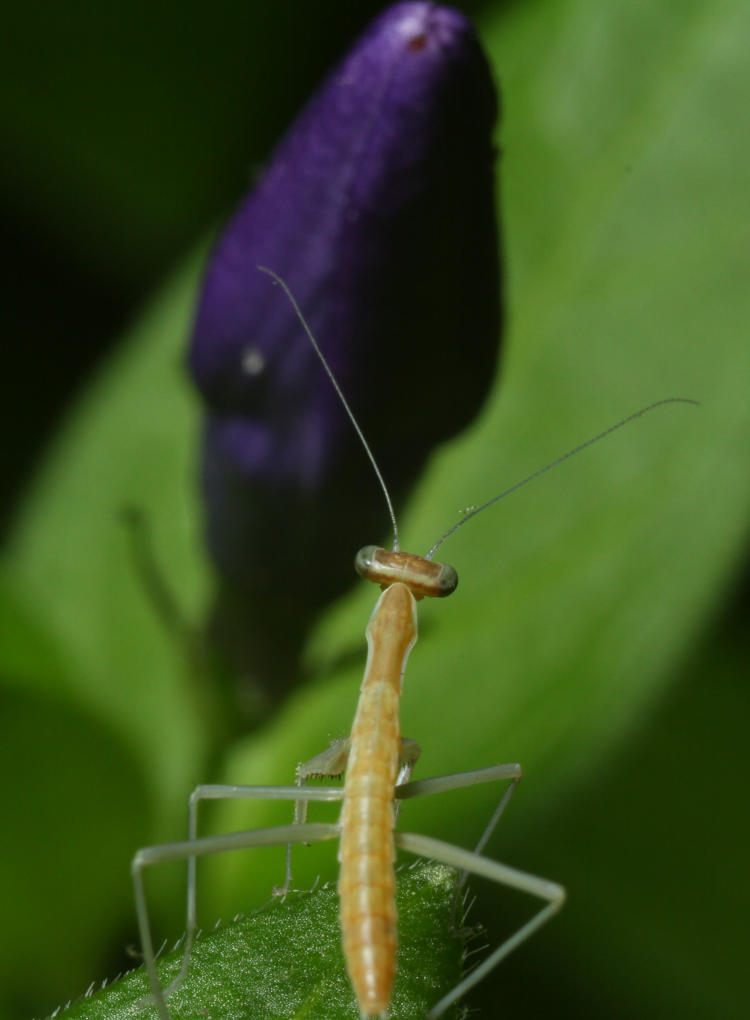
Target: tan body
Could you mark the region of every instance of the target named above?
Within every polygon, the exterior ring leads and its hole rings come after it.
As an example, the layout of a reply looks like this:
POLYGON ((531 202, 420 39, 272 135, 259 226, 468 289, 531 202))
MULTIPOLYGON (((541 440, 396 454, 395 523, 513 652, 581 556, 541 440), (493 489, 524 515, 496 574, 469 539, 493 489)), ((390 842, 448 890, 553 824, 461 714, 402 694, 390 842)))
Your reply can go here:
POLYGON ((197 927, 195 896, 195 865, 197 857, 246 847, 287 845, 287 878, 279 896, 291 889, 290 849, 293 844, 336 838, 340 839, 340 918, 346 963, 362 1020, 385 1016, 390 1002, 396 969, 395 847, 443 863, 466 873, 471 872, 544 899, 547 905, 495 950, 419 1018, 436 1020, 513 949, 541 926, 562 905, 566 892, 556 884, 480 856, 522 773, 517 762, 414 782, 409 781, 420 750, 416 741, 400 738, 399 701, 406 662, 417 637, 416 602, 423 596, 442 597, 455 589, 458 580, 452 567, 399 552, 390 552, 371 546, 361 550, 356 562, 359 572, 384 588, 367 627, 368 658, 350 738, 334 741, 327 750, 297 767, 297 784, 287 787, 212 785, 196 787, 191 797, 188 841, 140 849, 131 864, 146 966, 160 1020, 171 1020, 165 998, 177 990, 185 978, 197 927), (394 831, 397 801, 493 781, 511 781, 473 853, 426 836, 394 831), (143 884, 143 869, 154 863, 188 859, 187 934, 181 970, 165 990, 160 985, 143 884), (238 798, 295 800, 295 822, 291 825, 198 838, 198 805, 201 801, 238 798), (309 801, 342 801, 342 812, 337 824, 306 822, 309 801), (310 788, 305 785, 308 779, 346 773, 344 786, 310 788))
POLYGON ((341 818, 339 898, 344 955, 363 1017, 382 1015, 390 1000, 396 965, 396 919, 393 828, 395 823, 394 802, 401 743, 399 707, 402 680, 409 653, 417 638, 416 601, 407 585, 395 582, 382 593, 367 627, 368 658, 351 735, 341 818))

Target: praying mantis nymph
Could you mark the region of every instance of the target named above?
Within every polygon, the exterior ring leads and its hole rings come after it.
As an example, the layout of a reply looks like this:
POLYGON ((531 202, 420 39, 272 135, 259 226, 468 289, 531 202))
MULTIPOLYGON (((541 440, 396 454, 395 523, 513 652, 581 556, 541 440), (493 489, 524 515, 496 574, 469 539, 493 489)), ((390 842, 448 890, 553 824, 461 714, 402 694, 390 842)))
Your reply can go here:
POLYGON ((287 845, 286 892, 291 884, 290 852, 292 844, 338 838, 340 917, 345 960, 362 1020, 384 1016, 390 1002, 396 966, 395 848, 453 865, 462 872, 461 882, 470 872, 535 896, 545 902, 538 912, 428 1010, 427 1020, 435 1020, 562 907, 566 895, 561 885, 491 860, 481 854, 523 773, 519 764, 511 763, 414 782, 410 777, 420 752, 419 744, 400 735, 399 701, 406 662, 417 637, 417 602, 424 597, 445 597, 454 591, 459 580, 453 567, 433 561, 434 553, 456 529, 497 501, 645 413, 669 403, 698 403, 684 398, 664 398, 624 418, 480 506, 471 508, 423 557, 400 551, 395 515, 385 482, 354 416, 287 285, 271 270, 258 266, 284 290, 334 386, 372 464, 384 494, 393 529, 393 551, 367 545, 355 557, 357 572, 383 589, 367 626, 368 657, 351 734, 298 767, 296 786, 201 785, 190 796, 188 841, 140 849, 133 859, 132 870, 141 943, 154 998, 161 1020, 171 1020, 165 999, 185 979, 196 928, 196 857, 234 849, 276 845, 287 845), (509 783, 474 852, 426 836, 395 831, 396 804, 413 797, 502 780, 509 783), (144 868, 156 862, 188 860, 187 931, 181 971, 165 991, 158 978, 143 881, 144 868), (295 822, 289 825, 199 838, 196 831, 199 801, 237 798, 295 801, 295 822), (338 824, 306 822, 309 801, 340 801, 343 805, 338 824), (346 775, 342 787, 311 788, 304 785, 310 777, 346 775))

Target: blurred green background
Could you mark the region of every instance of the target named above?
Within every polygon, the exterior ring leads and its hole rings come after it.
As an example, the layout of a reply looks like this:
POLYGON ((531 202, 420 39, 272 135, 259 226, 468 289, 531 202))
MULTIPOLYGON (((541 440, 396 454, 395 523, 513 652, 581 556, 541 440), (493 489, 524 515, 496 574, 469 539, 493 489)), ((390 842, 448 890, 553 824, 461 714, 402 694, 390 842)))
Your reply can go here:
MULTIPOLYGON (((747 1016, 748 707, 747 558, 750 456, 748 37, 750 9, 739 0, 686 0, 655 5, 622 0, 469 4, 503 92, 501 203, 509 284, 508 335, 494 401, 469 432, 435 456, 402 523, 405 546, 422 552, 467 504, 485 499, 622 416, 665 395, 699 398, 702 408, 666 408, 624 430, 461 530, 444 551, 462 578, 450 603, 423 606, 421 633, 405 682, 404 731, 424 747, 420 776, 511 760, 523 761, 527 775, 490 849, 498 858, 565 883, 571 899, 563 915, 499 969, 474 1000, 484 1016, 741 1017, 747 1016)), ((327 614, 305 652, 305 685, 254 735, 217 746, 196 691, 186 640, 164 628, 138 574, 121 510, 134 506, 144 515, 163 577, 197 630, 211 600, 212 580, 201 553, 194 477, 198 408, 180 367, 205 244, 321 75, 381 5, 350 3, 25 4, 6 10, 0 59, 6 264, 2 306, 11 367, 2 375, 6 421, 5 558, 0 580, 2 765, 0 1016, 39 1017, 129 964, 124 948, 136 941, 128 867, 135 846, 184 835, 186 794, 196 781, 289 782, 296 764, 348 729, 361 670, 363 631, 374 593, 360 586, 327 614)), ((259 855, 201 873, 201 917, 206 924, 261 902, 281 876, 282 861, 259 855)), ((401 825, 472 845, 492 807, 494 792, 409 804, 401 825)), ((479 885, 475 916, 500 938, 530 905, 479 885)), ((155 875, 152 891, 160 934, 180 934, 180 872, 155 875)), ((298 852, 297 881, 336 870, 330 846, 298 852)), ((256 807, 251 825, 288 817, 256 807)), ((245 824, 226 811, 212 826, 245 824)))

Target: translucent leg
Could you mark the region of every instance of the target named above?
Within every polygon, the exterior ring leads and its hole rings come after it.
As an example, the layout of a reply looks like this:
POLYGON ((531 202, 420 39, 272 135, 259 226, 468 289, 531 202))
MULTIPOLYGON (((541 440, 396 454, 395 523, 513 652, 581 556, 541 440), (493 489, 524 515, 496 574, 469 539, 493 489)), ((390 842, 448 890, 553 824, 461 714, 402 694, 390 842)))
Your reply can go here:
MULTIPOLYGON (((201 801, 212 800, 262 799, 295 801, 295 824, 303 824, 306 820, 306 810, 298 813, 297 806, 301 799, 306 805, 309 800, 332 802, 341 799, 344 790, 333 787, 301 790, 295 786, 253 786, 218 784, 204 785, 195 788, 189 797, 189 840, 196 840, 198 836, 198 806, 201 801)), ((185 945, 182 964, 179 972, 166 991, 168 995, 177 988, 185 976, 197 926, 197 907, 196 856, 190 855, 187 861, 188 874, 187 882, 186 931, 185 945)), ((287 856, 291 853, 288 846, 287 856)))
MULTIPOLYGON (((513 780, 508 790, 513 790, 522 777, 522 766, 517 763, 507 763, 484 768, 404 783, 396 788, 396 797, 401 800, 443 792, 496 781, 513 780)), ((501 814, 497 810, 488 828, 497 823, 501 814)), ((482 837, 482 846, 489 836, 486 830, 482 837)), ((504 806, 508 800, 507 791, 501 802, 504 806)))
MULTIPOLYGON (((396 796, 400 800, 463 788, 484 783, 511 780, 510 784, 503 794, 497 806, 475 848, 475 853, 480 854, 494 831, 515 789, 522 777, 522 766, 518 763, 506 763, 480 769, 451 774, 408 783, 397 788, 396 796)), ((458 886, 459 890, 467 879, 468 871, 464 870, 459 877, 458 886)))
POLYGON ((546 901, 546 905, 524 925, 498 947, 479 965, 434 1006, 427 1015, 427 1020, 437 1020, 448 1007, 484 978, 497 964, 529 937, 560 909, 565 899, 565 890, 558 884, 507 866, 478 854, 433 838, 409 833, 395 833, 395 842, 397 846, 410 852, 443 862, 464 872, 469 872, 492 880, 506 886, 526 892, 546 901))
POLYGON ((235 849, 301 842, 311 842, 338 837, 338 825, 328 824, 292 825, 233 833, 217 836, 197 838, 197 814, 199 801, 210 799, 251 799, 296 800, 336 801, 342 797, 341 788, 324 788, 300 790, 297 786, 281 787, 213 785, 196 787, 190 799, 189 840, 140 849, 136 852, 131 865, 141 944, 154 998, 161 1020, 170 1020, 164 997, 177 988, 186 975, 196 929, 196 858, 235 849), (144 868, 155 863, 187 859, 188 864, 187 912, 185 948, 179 973, 166 990, 162 990, 158 980, 143 878, 144 868))
POLYGON ((437 1020, 449 1006, 485 977, 499 962, 530 936, 561 908, 565 899, 565 890, 558 884, 523 872, 482 856, 481 852, 489 839, 522 776, 521 766, 516 762, 482 769, 408 783, 396 790, 397 798, 404 799, 462 788, 482 783, 506 780, 510 782, 482 835, 474 852, 424 836, 402 833, 395 833, 396 845, 415 853, 436 859, 459 869, 459 889, 469 874, 477 874, 507 886, 529 893, 547 901, 545 906, 468 975, 429 1011, 427 1020, 437 1020))

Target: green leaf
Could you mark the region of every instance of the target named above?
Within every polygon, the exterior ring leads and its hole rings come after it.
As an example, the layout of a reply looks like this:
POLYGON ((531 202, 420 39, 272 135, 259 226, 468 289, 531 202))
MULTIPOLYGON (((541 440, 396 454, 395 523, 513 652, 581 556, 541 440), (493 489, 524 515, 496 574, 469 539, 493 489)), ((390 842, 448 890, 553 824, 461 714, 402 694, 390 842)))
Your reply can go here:
POLYGON ((181 370, 182 350, 189 323, 199 263, 197 258, 166 289, 76 407, 34 483, 14 533, 8 560, 9 582, 43 619, 70 661, 70 694, 105 720, 131 744, 155 786, 155 808, 163 815, 184 795, 207 740, 190 676, 189 648, 181 632, 168 629, 141 571, 126 516, 134 508, 142 517, 166 586, 178 593, 180 611, 197 628, 207 586, 204 563, 196 553, 197 508, 190 481, 196 470, 197 410, 181 370))
POLYGON ((19 1003, 18 1016, 29 996, 29 954, 40 963, 47 996, 61 996, 90 979, 92 963, 101 954, 102 936, 115 916, 131 909, 129 891, 123 881, 134 838, 144 840, 143 804, 146 793, 132 757, 117 736, 67 693, 73 685, 64 654, 31 607, 22 603, 0 576, 0 615, 4 623, 0 654, 0 717, 3 723, 0 744, 0 774, 4 777, 2 813, 3 840, 0 861, 0 894, 5 920, 0 936, 0 983, 4 1000, 19 1003), (70 938, 72 917, 75 921, 75 938, 70 938))
MULTIPOLYGON (((748 854, 748 825, 739 806, 745 802, 748 778, 745 749, 748 701, 746 677, 748 656, 748 634, 728 629, 721 640, 710 639, 687 669, 681 686, 643 722, 638 734, 601 775, 545 821, 543 838, 551 843, 572 895, 563 915, 545 931, 544 981, 555 999, 580 996, 583 987, 607 1016, 740 1017, 745 999, 746 918, 750 909, 750 888, 743 878, 748 854)), ((534 961, 522 956, 506 995, 524 994, 534 961)), ((492 915, 492 908, 483 902, 483 919, 492 915)))
MULTIPOLYGON (((291 894, 282 904, 273 900, 258 912, 197 939, 191 954, 188 977, 168 999, 172 1020, 182 1020, 203 1015, 209 1002, 212 1016, 226 1020, 315 1018, 319 1020, 358 1020, 359 1013, 346 972, 341 947, 336 889, 330 886, 312 892, 291 894)), ((408 1020, 421 1016, 460 980, 467 931, 456 932, 452 925, 456 871, 433 862, 400 871, 397 896, 401 948, 389 1018, 408 1020)), ((146 974, 141 968, 62 1012, 66 1020, 116 1020, 137 1015, 147 1020, 158 1016, 155 1006, 145 1010, 140 1000, 150 991, 146 974)), ((178 948, 161 959, 159 970, 162 984, 166 986, 179 970, 183 952, 178 948)))

